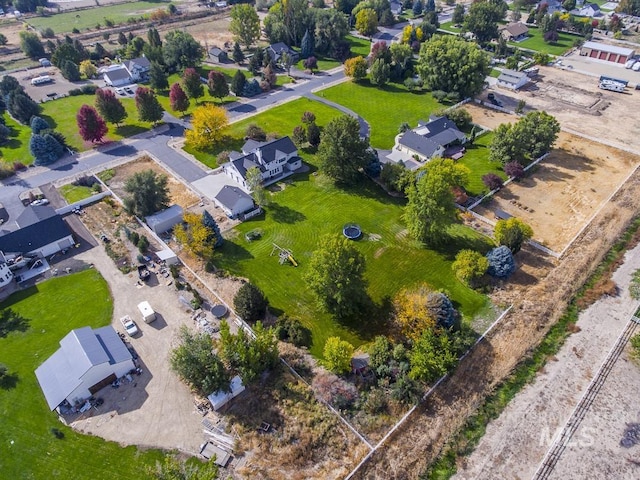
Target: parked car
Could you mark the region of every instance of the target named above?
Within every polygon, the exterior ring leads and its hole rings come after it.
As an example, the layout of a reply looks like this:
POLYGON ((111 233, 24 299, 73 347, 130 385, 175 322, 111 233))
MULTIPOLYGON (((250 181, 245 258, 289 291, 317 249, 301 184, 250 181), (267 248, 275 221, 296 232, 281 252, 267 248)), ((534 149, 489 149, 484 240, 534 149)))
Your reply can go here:
POLYGON ((134 91, 129 87, 125 87, 124 90, 127 94, 134 95, 134 91))
POLYGON ((124 88, 116 88, 115 91, 118 94, 124 96, 126 96, 126 92, 125 92, 124 88))
POLYGON ((41 66, 44 67, 51 67, 52 65, 50 61, 46 58, 42 58, 38 60, 41 66))
POLYGON ((49 204, 49 200, 45 198, 41 198, 33 201, 31 203, 32 206, 42 206, 47 205, 49 204))
POLYGON ((501 101, 496 97, 494 93, 490 92, 487 97, 489 101, 493 104, 497 106, 502 107, 503 105, 502 101, 501 101))
POLYGON ((638 61, 632 66, 632 70, 637 72, 640 71, 640 61, 638 61))
POLYGON ((126 315, 120 319, 121 322, 124 328, 128 335, 132 337, 136 335, 139 331, 135 322, 133 321, 129 315, 126 315))
POLYGON ((630 69, 632 68, 636 61, 633 57, 632 59, 629 59, 625 64, 625 68, 630 69))

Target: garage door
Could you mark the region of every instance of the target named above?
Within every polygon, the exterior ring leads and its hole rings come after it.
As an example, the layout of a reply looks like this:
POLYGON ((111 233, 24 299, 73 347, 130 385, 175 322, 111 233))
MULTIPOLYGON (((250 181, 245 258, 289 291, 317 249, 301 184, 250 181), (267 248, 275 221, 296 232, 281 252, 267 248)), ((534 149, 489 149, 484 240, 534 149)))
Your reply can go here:
POLYGON ((597 57, 597 55, 598 51, 596 50, 591 50, 590 53, 590 57, 594 57, 593 58, 597 57))
POLYGON ((626 63, 627 59, 627 56, 621 55, 620 55, 618 59, 618 63, 621 64, 622 64, 626 63))
POLYGON ((607 52, 600 52, 599 57, 599 59, 606 60, 607 56, 607 52))
POLYGON ((89 388, 89 391, 92 395, 108 385, 109 385, 114 382, 117 378, 115 374, 112 374, 107 377, 101 381, 89 388))

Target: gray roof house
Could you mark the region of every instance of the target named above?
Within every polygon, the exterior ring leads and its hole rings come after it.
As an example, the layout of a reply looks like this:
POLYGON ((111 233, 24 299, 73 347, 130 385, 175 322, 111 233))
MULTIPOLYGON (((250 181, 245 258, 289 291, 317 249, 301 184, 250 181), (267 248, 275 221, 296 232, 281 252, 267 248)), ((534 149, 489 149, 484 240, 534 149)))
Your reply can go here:
POLYGON ((459 130, 454 122, 445 117, 441 117, 431 116, 429 122, 419 121, 417 127, 413 129, 400 134, 396 138, 396 142, 393 151, 386 157, 395 162, 401 162, 412 169, 421 166, 420 164, 415 162, 416 156, 418 162, 425 162, 436 156, 443 156, 447 147, 453 144, 462 144, 466 142, 466 137, 464 133, 459 130))
POLYGON ((247 171, 252 168, 259 168, 265 186, 271 184, 293 174, 302 164, 302 160, 298 155, 297 148, 288 136, 268 142, 259 142, 249 139, 242 148, 242 152, 231 152, 229 162, 222 165, 223 171, 246 190, 250 191, 246 180, 247 171))
POLYGON ((235 218, 254 209, 255 207, 252 197, 238 187, 227 185, 226 184, 214 198, 215 203, 221 208, 222 208, 226 215, 232 218, 235 218))
POLYGON ((19 228, 23 228, 55 216, 56 212, 51 206, 45 205, 36 206, 30 205, 25 208, 25 210, 16 218, 16 223, 19 228))
POLYGON ((131 78, 134 82, 140 81, 144 79, 150 70, 151 66, 150 61, 145 57, 141 57, 129 60, 126 60, 123 65, 129 73, 131 78))
POLYGON ((528 32, 529 30, 527 26, 520 22, 515 22, 507 25, 502 29, 500 33, 503 38, 507 41, 517 42, 526 39, 528 36, 528 32))
POLYGON ((129 84, 132 82, 131 76, 129 71, 126 67, 122 66, 121 68, 112 69, 105 72, 103 76, 105 83, 109 86, 116 87, 129 84))
POLYGON ((503 69, 500 75, 497 80, 497 86, 513 90, 517 90, 521 88, 527 84, 530 80, 529 76, 524 72, 520 72, 513 70, 507 69, 503 69))
POLYGON ((158 235, 164 233, 183 221, 183 209, 178 205, 173 205, 170 207, 145 218, 145 221, 149 227, 158 235))
POLYGON ((209 55, 211 59, 217 62, 227 62, 228 60, 228 56, 227 52, 217 47, 214 47, 209 50, 209 55))
POLYGON ((603 15, 598 4, 592 3, 585 3, 577 12, 573 12, 579 16, 590 17, 600 17, 603 15))
POLYGON ((26 255, 38 255, 44 257, 48 256, 70 247, 75 244, 71 231, 60 215, 56 214, 38 221, 37 214, 32 212, 27 215, 25 211, 18 219, 23 224, 28 223, 17 230, 0 236, 0 251, 7 253, 12 253, 26 255))
POLYGON ((50 409, 54 410, 66 401, 72 406, 79 404, 98 391, 135 368, 131 354, 112 326, 95 329, 85 327, 73 330, 60 341, 60 348, 35 370, 35 374, 48 404, 50 409))
POLYGON ((289 54, 292 60, 292 63, 296 63, 299 59, 299 54, 290 47, 284 43, 280 42, 271 45, 265 49, 269 56, 276 64, 280 64, 282 59, 283 54, 289 54))

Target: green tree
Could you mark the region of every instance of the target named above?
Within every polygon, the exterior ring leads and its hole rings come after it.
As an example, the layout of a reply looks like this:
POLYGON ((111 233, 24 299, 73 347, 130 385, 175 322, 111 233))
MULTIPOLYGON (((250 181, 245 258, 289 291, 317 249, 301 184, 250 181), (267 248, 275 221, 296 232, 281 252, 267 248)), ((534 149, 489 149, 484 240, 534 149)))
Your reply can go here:
POLYGON ((266 206, 268 203, 268 199, 266 191, 263 184, 263 179, 261 171, 258 167, 252 167, 247 170, 246 175, 246 182, 248 190, 251 192, 256 204, 263 206, 266 206))
POLYGON ((179 332, 179 345, 171 351, 169 359, 171 368, 179 377, 200 394, 205 396, 220 390, 228 391, 230 383, 229 375, 222 362, 214 352, 211 339, 206 333, 194 333, 185 326, 182 326, 179 332))
POLYGON ((134 174, 125 181, 124 191, 130 195, 123 199, 126 210, 142 219, 147 216, 167 208, 169 203, 168 182, 167 176, 158 174, 152 170, 145 170, 134 174))
POLYGON ((37 59, 44 56, 44 48, 40 39, 36 33, 25 31, 21 31, 19 35, 20 37, 20 47, 24 54, 33 59, 37 59))
POLYGON ((78 65, 82 60, 80 53, 76 49, 71 43, 63 42, 57 47, 51 58, 51 63, 60 69, 65 61, 70 61, 78 65))
POLYGON ((208 229, 210 236, 209 241, 214 243, 214 248, 219 248, 224 243, 224 239, 221 233, 218 225, 211 215, 207 210, 204 210, 202 216, 202 222, 204 226, 208 229))
POLYGON ((452 191, 452 187, 466 184, 470 169, 449 159, 442 159, 436 158, 428 162, 417 182, 407 188, 408 202, 404 212, 404 218, 407 224, 410 235, 420 241, 431 244, 439 243, 447 237, 447 229, 454 222, 457 212, 452 191))
POLYGON ((64 60, 60 66, 60 70, 64 78, 72 82, 77 81, 81 79, 79 68, 77 64, 69 60, 64 60))
POLYGON ((451 267, 454 274, 460 281, 471 286, 473 286, 475 282, 485 274, 489 266, 488 260, 480 253, 472 250, 464 249, 457 254, 451 267))
POLYGON ((301 58, 305 59, 313 56, 314 50, 314 40, 312 34, 307 29, 302 39, 301 44, 301 58))
POLYGON ((245 85, 246 85, 246 76, 241 70, 237 70, 233 78, 230 86, 233 93, 237 96, 241 96, 245 85))
POLYGON ((183 72, 182 81, 182 86, 184 91, 190 99, 194 99, 198 104, 198 99, 204 96, 204 87, 201 80, 198 72, 193 68, 188 68, 183 72))
MULTIPOLYGON (((146 472, 150 478, 157 480, 215 480, 218 476, 218 467, 215 462, 211 461, 205 462, 182 461, 175 457, 167 455, 164 459, 163 463, 157 462, 155 466, 146 468, 146 472)), ((170 7, 174 5, 170 4, 170 7)))
POLYGON ((523 163, 534 160, 550 150, 555 142, 560 131, 560 125, 554 117, 543 111, 535 111, 527 114, 514 124, 501 124, 494 130, 494 138, 490 146, 490 159, 504 164, 516 161, 523 163))
POLYGON ((350 372, 351 368, 351 361, 354 351, 354 347, 349 342, 342 340, 338 337, 329 337, 326 342, 323 350, 324 364, 329 370, 337 374, 346 374, 350 372))
POLYGON ((244 44, 248 49, 260 36, 260 21, 257 13, 253 6, 249 4, 239 4, 233 6, 231 12, 231 22, 228 30, 234 35, 234 40, 244 44))
POLYGON ((157 91, 162 90, 166 90, 169 86, 168 79, 166 74, 162 65, 152 60, 149 75, 150 87, 157 91))
POLYGON ((7 108, 12 117, 21 123, 26 125, 30 123, 31 117, 40 113, 40 106, 35 102, 21 89, 18 89, 11 92, 8 97, 7 108))
POLYGON ((80 64, 79 68, 80 72, 85 78, 90 79, 94 77, 97 73, 97 69, 93 63, 89 60, 85 60, 80 63, 80 64))
POLYGON ((447 334, 437 329, 426 329, 415 343, 410 354, 410 377, 416 380, 420 380, 429 383, 433 382, 443 375, 456 364, 457 361, 453 347, 447 334))
POLYGON ((186 68, 198 66, 201 62, 204 55, 204 49, 190 34, 179 30, 172 30, 166 35, 163 49, 164 59, 166 64, 172 71, 183 70, 186 68))
POLYGON ((235 42, 232 54, 232 57, 235 63, 240 64, 245 58, 245 56, 242 50, 239 42, 235 42))
POLYGON ((370 80, 372 84, 381 87, 385 85, 389 81, 390 71, 390 65, 386 63, 381 59, 376 59, 373 63, 370 69, 370 80))
POLYGON ((307 128, 307 141, 312 147, 316 147, 320 144, 321 140, 321 133, 320 129, 315 122, 311 122, 307 128))
POLYGON ((160 47, 162 46, 162 42, 159 33, 157 29, 153 27, 152 27, 148 30, 147 35, 147 37, 149 45, 153 47, 160 47))
POLYGON ((124 46, 128 43, 127 38, 123 32, 120 32, 118 36, 117 42, 122 46, 124 46))
POLYGON ((32 156, 34 157, 36 165, 47 165, 56 161, 63 154, 63 148, 56 139, 49 134, 42 135, 38 134, 32 134, 29 144, 29 150, 32 156))
POLYGON ((245 283, 239 289, 234 298, 234 308, 237 314, 244 320, 251 323, 255 322, 265 316, 268 303, 268 301, 261 290, 256 286, 250 283, 245 283))
POLYGON ((102 89, 97 89, 96 92, 95 107, 104 120, 117 125, 121 123, 128 115, 121 101, 116 96, 112 90, 102 89))
POLYGON ((229 86, 223 73, 219 72, 215 70, 211 70, 208 75, 208 80, 207 84, 208 90, 210 95, 219 99, 220 101, 224 98, 229 95, 229 86))
POLYGON ((138 87, 135 94, 135 101, 138 114, 140 120, 156 123, 162 119, 164 111, 153 91, 145 87, 138 87))
POLYGON ((355 26, 359 33, 365 36, 370 36, 374 34, 377 30, 378 24, 378 17, 374 9, 366 8, 359 11, 356 15, 356 19, 355 26))
POLYGON ((321 136, 321 140, 317 155, 321 170, 334 181, 345 184, 353 184, 361 178, 361 169, 367 164, 368 158, 367 152, 368 146, 368 140, 360 138, 360 128, 358 120, 348 115, 343 115, 332 120, 325 126, 321 136))
POLYGON ((309 262, 309 267, 305 279, 309 288, 315 293, 319 301, 327 311, 341 318, 351 317, 360 312, 367 299, 366 288, 366 283, 364 279, 365 265, 365 260, 363 256, 347 239, 340 235, 328 235, 321 238, 317 249, 313 254, 309 262))
POLYGON ((344 64, 344 71, 345 75, 350 77, 356 82, 365 78, 367 74, 367 61, 363 57, 359 56, 346 60, 344 64))
POLYGON ((498 220, 494 230, 494 235, 497 243, 508 247, 514 254, 521 250, 522 244, 532 238, 533 234, 532 228, 517 217, 512 217, 505 220, 498 220))
POLYGON ((472 3, 464 20, 464 27, 466 31, 471 32, 475 35, 477 40, 482 44, 498 37, 498 22, 502 21, 507 11, 507 6, 505 2, 501 0, 492 0, 490 1, 481 1, 472 3))
POLYGON ((183 216, 183 222, 174 227, 174 234, 179 243, 183 245, 188 250, 195 255, 204 259, 208 259, 213 255, 214 247, 212 240, 212 233, 204 223, 202 216, 191 212, 186 212, 183 216))
POLYGON ((465 8, 463 4, 456 4, 452 16, 452 23, 455 25, 461 25, 464 21, 465 12, 465 8))
POLYGON ((392 62, 399 66, 404 70, 406 69, 413 55, 410 45, 402 43, 392 43, 389 49, 391 54, 392 62))
POLYGON ((621 0, 616 9, 616 12, 620 13, 624 13, 630 15, 636 15, 634 16, 640 15, 640 0, 621 0))
POLYGON ((489 56, 474 43, 466 42, 463 38, 451 35, 435 35, 430 41, 422 44, 417 65, 417 70, 429 90, 441 90, 449 93, 456 92, 463 98, 477 94, 482 90, 485 79, 489 72, 489 56))
POLYGON ((0 46, 3 46, 7 44, 8 43, 8 39, 7 38, 4 34, 0 33, 0 46))
POLYGON ((278 352, 277 341, 271 329, 266 329, 259 320, 252 328, 256 338, 251 338, 244 328, 239 329, 237 335, 232 335, 227 322, 221 322, 219 349, 221 359, 233 374, 239 374, 245 383, 249 383, 256 379, 262 372, 277 365, 278 361, 278 352))

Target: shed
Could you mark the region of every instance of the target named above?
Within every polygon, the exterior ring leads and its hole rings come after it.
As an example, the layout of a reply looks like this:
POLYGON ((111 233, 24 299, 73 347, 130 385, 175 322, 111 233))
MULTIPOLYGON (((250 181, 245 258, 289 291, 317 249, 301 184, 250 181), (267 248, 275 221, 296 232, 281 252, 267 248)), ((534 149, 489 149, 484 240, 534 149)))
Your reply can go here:
POLYGON ((215 197, 214 200, 216 204, 221 207, 227 216, 234 218, 253 209, 254 207, 254 202, 252 197, 238 187, 227 185, 225 185, 215 197))
POLYGON ((232 399, 238 395, 245 390, 245 386, 244 386, 240 377, 235 375, 232 379, 229 386, 230 390, 229 392, 220 390, 211 394, 207 397, 213 408, 216 411, 220 409, 232 399))
POLYGON ((530 80, 529 76, 524 72, 520 72, 513 70, 508 69, 504 69, 500 75, 497 80, 497 86, 505 88, 512 90, 517 90, 521 88, 527 84, 530 80))
POLYGON ((163 261, 168 265, 175 265, 179 263, 178 258, 174 251, 169 248, 166 248, 155 253, 161 263, 163 261))
POLYGON ((164 233, 183 221, 183 209, 178 205, 172 205, 172 206, 145 218, 147 224, 157 235, 164 233))
POLYGON ((229 61, 228 60, 228 56, 227 52, 217 47, 214 47, 209 50, 209 55, 212 59, 213 60, 220 63, 229 61))
POLYGON ((496 219, 501 220, 507 220, 513 217, 512 216, 512 215, 500 209, 496 209, 494 212, 496 219))
POLYGON ((131 354, 114 329, 110 326, 94 329, 86 327, 73 330, 60 341, 60 348, 35 370, 35 374, 49 406, 52 411, 66 401, 73 405, 82 402, 101 389, 135 368, 131 354))
POLYGON ((215 463, 220 466, 224 468, 228 463, 230 459, 230 454, 226 451, 218 447, 211 442, 208 442, 202 446, 200 453, 205 459, 209 460, 215 456, 215 463))

